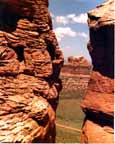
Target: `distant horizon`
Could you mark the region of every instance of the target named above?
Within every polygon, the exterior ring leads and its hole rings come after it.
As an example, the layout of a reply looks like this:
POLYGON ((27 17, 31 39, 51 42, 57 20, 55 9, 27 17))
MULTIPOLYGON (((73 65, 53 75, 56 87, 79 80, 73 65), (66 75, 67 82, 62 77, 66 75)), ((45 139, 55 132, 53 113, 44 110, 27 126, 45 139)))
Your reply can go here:
POLYGON ((50 0, 49 3, 49 7, 52 18, 53 25, 53 29, 56 35, 59 45, 63 52, 65 61, 69 56, 74 56, 79 57, 77 56, 82 56, 88 60, 90 62, 91 62, 91 58, 87 49, 87 44, 89 40, 89 30, 87 22, 87 12, 91 10, 96 8, 96 7, 101 4, 106 0, 95 0, 97 1, 87 0, 50 0))

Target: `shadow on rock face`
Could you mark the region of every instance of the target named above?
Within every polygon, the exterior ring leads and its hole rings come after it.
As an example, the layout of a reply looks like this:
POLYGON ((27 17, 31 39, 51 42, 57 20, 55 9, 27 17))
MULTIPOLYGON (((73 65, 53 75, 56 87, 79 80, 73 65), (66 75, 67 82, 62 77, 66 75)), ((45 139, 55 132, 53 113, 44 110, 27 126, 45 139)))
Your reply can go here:
POLYGON ((34 11, 32 8, 32 7, 31 3, 27 3, 26 6, 27 4, 27 8, 25 7, 24 6, 25 3, 21 4, 17 1, 10 0, 6 0, 4 1, 0 0, 0 30, 8 32, 12 32, 16 30, 17 22, 20 21, 18 20, 22 18, 26 18, 30 20, 31 20, 33 15, 34 11))
POLYGON ((20 19, 20 15, 18 13, 14 13, 12 9, 13 8, 8 5, 2 4, 0 4, 0 30, 4 31, 9 32, 15 31, 17 24, 18 20, 20 19))

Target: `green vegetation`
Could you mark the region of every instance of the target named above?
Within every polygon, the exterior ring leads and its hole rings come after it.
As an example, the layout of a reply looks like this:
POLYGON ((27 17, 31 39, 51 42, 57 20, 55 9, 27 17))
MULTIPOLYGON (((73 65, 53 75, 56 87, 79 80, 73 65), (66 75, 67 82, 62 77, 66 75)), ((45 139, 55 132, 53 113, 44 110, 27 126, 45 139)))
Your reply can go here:
MULTIPOLYGON (((84 93, 84 91, 79 89, 80 90, 77 90, 63 89, 60 95, 60 100, 57 111, 57 123, 74 128, 79 129, 81 129, 84 117, 84 115, 80 107, 80 103, 83 95, 84 93)), ((67 143, 79 143, 80 141, 80 132, 79 132, 72 130, 71 130, 57 126, 57 133, 56 142, 67 143)))

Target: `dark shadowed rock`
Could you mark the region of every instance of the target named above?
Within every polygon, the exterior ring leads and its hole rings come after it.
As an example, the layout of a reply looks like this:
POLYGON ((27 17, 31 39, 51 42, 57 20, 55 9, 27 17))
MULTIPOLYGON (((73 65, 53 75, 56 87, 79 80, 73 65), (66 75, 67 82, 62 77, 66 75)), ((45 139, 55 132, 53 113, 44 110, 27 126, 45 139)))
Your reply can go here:
POLYGON ((108 1, 104 3, 88 13, 88 22, 90 30, 90 42, 88 46, 89 51, 92 59, 93 67, 94 65, 94 70, 98 71, 104 75, 113 78, 114 76, 114 39, 114 29, 115 19, 114 14, 115 10, 114 5, 114 1, 112 0, 106 0, 108 1))

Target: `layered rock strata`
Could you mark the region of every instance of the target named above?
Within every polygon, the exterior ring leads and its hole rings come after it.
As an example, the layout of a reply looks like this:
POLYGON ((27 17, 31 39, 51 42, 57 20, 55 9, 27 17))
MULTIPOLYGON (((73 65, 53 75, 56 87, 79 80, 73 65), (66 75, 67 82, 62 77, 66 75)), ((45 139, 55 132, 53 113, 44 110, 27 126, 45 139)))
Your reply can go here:
POLYGON ((83 102, 82 100, 81 106, 86 116, 84 122, 82 130, 81 138, 81 142, 84 143, 113 143, 114 137, 114 131, 113 127, 114 123, 114 83, 114 72, 113 67, 114 61, 113 56, 114 58, 114 42, 113 37, 115 20, 114 15, 115 10, 114 7, 114 1, 112 0, 108 0, 108 1, 99 6, 94 10, 90 11, 88 14, 88 22, 90 30, 90 44, 89 42, 88 47, 92 60, 93 66, 93 72, 92 72, 87 93, 84 97, 83 102))
POLYGON ((62 81, 63 85, 63 89, 67 90, 76 91, 78 90, 76 89, 85 90, 86 90, 88 84, 89 78, 90 80, 90 75, 92 67, 89 61, 82 56, 76 57, 78 56, 74 57, 76 56, 70 56, 67 61, 64 65, 61 70, 61 74, 60 74, 62 81))
POLYGON ((24 142, 28 143, 35 142, 55 142, 55 112, 58 102, 59 91, 61 90, 61 82, 59 78, 60 69, 63 64, 63 56, 60 50, 54 33, 53 34, 51 18, 48 9, 48 0, 0 0, 0 142, 24 142))

